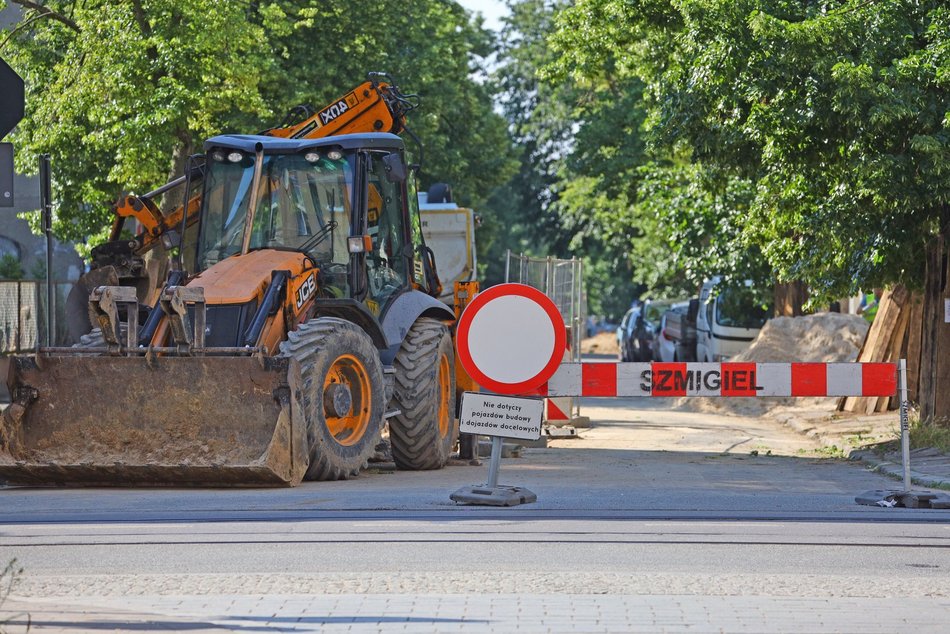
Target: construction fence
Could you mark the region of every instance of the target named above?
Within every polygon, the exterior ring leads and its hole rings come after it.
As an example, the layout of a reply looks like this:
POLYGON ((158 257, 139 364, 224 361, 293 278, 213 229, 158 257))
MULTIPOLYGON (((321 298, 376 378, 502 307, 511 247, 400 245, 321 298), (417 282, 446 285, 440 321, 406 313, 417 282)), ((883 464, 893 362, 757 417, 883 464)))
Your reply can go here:
POLYGON ((69 345, 65 314, 66 298, 73 285, 69 283, 54 283, 54 296, 55 316, 53 322, 52 342, 47 343, 47 286, 45 282, 33 281, 1 281, 0 286, 0 353, 4 354, 32 352, 40 345, 69 345))
POLYGON ((540 258, 523 255, 513 255, 509 249, 507 253, 505 281, 524 284, 540 290, 554 302, 561 314, 569 334, 569 344, 572 361, 580 361, 580 343, 583 336, 582 326, 585 321, 582 260, 574 258, 569 260, 550 257, 540 258))
MULTIPOLYGON (((576 258, 568 259, 530 257, 523 254, 514 255, 510 250, 506 253, 505 281, 524 284, 539 290, 552 300, 559 310, 568 333, 568 350, 564 361, 576 363, 581 362, 581 341, 584 335, 584 325, 586 321, 586 311, 582 261, 576 258)), ((548 400, 545 419, 550 423, 566 423, 573 417, 580 416, 579 400, 572 397, 548 400)))

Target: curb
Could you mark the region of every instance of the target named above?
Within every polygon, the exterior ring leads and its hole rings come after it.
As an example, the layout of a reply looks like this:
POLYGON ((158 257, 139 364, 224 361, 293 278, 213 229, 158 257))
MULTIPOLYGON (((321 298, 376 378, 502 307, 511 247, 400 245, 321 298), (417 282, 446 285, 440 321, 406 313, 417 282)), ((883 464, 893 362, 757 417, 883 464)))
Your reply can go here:
MULTIPOLYGON (((903 466, 880 457, 868 450, 854 450, 849 455, 849 460, 859 461, 868 465, 869 470, 886 475, 898 480, 903 480, 903 466)), ((950 490, 950 480, 944 478, 923 473, 910 469, 911 483, 926 487, 950 490)))

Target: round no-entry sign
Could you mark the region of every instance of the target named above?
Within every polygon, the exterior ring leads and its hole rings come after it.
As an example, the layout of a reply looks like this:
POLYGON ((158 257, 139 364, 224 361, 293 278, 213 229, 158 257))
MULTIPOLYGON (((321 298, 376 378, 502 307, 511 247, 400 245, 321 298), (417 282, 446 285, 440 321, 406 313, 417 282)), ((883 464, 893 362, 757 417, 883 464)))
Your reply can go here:
POLYGON ((460 364, 472 378, 487 389, 500 394, 521 394, 530 392, 550 379, 561 362, 566 348, 566 332, 562 317, 553 301, 535 288, 521 284, 508 283, 492 287, 478 294, 462 313, 457 330, 457 345, 460 364))

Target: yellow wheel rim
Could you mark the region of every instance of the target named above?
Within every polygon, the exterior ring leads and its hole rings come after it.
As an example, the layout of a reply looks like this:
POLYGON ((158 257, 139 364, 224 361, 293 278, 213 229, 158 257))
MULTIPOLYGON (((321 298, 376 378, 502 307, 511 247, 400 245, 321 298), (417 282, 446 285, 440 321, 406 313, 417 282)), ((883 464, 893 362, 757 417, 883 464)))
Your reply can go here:
POLYGON ((364 364, 353 355, 341 355, 331 365, 324 382, 324 410, 327 426, 334 439, 343 446, 350 446, 359 442, 363 437, 369 425, 372 407, 372 396, 369 377, 364 364), (330 402, 337 403, 335 408, 330 402), (338 395, 334 400, 333 395, 338 395))
POLYGON ((450 406, 452 386, 451 379, 451 369, 449 365, 449 360, 447 355, 441 355, 438 370, 438 387, 439 391, 438 400, 439 405, 438 412, 439 435, 444 438, 451 432, 450 417, 454 417, 454 412, 450 411, 450 406))

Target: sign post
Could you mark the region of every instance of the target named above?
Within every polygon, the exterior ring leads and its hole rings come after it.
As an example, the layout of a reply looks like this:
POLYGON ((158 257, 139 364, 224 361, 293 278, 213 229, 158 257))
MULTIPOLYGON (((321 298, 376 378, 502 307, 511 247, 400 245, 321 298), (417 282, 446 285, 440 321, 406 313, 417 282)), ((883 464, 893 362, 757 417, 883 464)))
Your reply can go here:
POLYGON ((522 284, 503 284, 488 289, 477 296, 466 308, 459 320, 457 335, 459 362, 472 378, 494 394, 467 392, 463 394, 460 418, 460 432, 492 437, 492 451, 487 484, 463 487, 449 497, 459 503, 498 506, 512 506, 537 501, 537 495, 522 487, 498 484, 503 437, 533 440, 540 438, 543 415, 543 399, 526 397, 547 382, 560 365, 566 345, 566 331, 559 311, 550 299, 538 290, 522 284))
POLYGON ((53 246, 52 223, 52 203, 50 158, 49 154, 40 154, 39 159, 40 199, 43 228, 46 238, 46 279, 47 301, 47 318, 46 322, 47 330, 47 346, 55 346, 54 335, 56 331, 55 320, 56 313, 54 304, 53 279, 53 246))
POLYGON ((492 437, 492 447, 487 485, 464 487, 450 496, 451 500, 462 503, 503 506, 512 506, 536 501, 537 495, 525 488, 498 484, 503 438, 513 438, 536 441, 540 436, 542 423, 543 399, 513 397, 471 392, 465 392, 462 398, 460 421, 460 432, 476 435, 486 435, 492 437))

